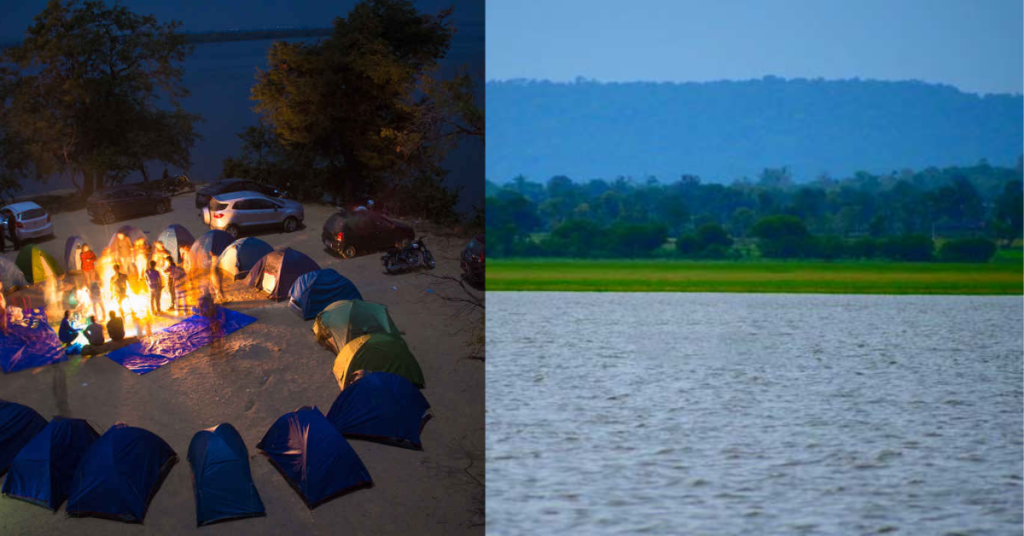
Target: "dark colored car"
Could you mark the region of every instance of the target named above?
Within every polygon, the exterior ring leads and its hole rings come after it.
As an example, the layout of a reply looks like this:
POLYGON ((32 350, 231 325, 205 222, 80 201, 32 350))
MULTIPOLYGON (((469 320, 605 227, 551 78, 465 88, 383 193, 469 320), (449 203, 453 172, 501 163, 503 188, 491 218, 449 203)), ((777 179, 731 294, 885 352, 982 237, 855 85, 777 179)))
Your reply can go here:
POLYGON ((283 193, 274 187, 246 179, 227 178, 211 183, 205 185, 196 191, 195 206, 201 209, 207 207, 212 197, 219 194, 242 191, 254 191, 272 197, 283 197, 283 193))
POLYGON ((95 192, 87 199, 87 211, 92 218, 101 220, 105 223, 112 223, 120 219, 138 216, 164 213, 171 209, 171 199, 162 192, 132 185, 110 188, 95 192))
POLYGON ((485 234, 477 234, 465 247, 461 255, 460 264, 462 269, 463 277, 472 284, 478 286, 484 284, 485 274, 485 234))
POLYGON ((414 231, 411 226, 391 219, 377 213, 361 211, 347 216, 341 212, 333 214, 324 224, 322 235, 322 241, 329 250, 339 253, 345 258, 351 258, 360 253, 384 250, 394 247, 404 247, 414 239, 414 231))

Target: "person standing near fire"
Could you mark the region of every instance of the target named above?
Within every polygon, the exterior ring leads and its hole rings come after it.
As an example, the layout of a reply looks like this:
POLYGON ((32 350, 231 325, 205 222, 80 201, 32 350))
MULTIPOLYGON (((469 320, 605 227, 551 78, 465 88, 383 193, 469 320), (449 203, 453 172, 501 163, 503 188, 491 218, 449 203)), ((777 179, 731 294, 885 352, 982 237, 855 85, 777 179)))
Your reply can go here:
POLYGON ((95 263, 97 259, 95 252, 93 252, 88 244, 83 244, 80 255, 81 271, 86 275, 87 282, 91 283, 97 280, 97 276, 95 270, 95 263))
POLYGON ((168 267, 166 259, 170 254, 163 242, 158 240, 154 242, 152 261, 156 261, 156 268, 161 276, 161 287, 167 289, 169 296, 173 303, 173 291, 172 291, 166 274, 166 270, 168 267))
POLYGON ((212 293, 217 303, 223 303, 224 301, 222 277, 218 267, 219 261, 219 256, 214 255, 211 259, 211 263, 210 280, 212 293))
POLYGON ((150 293, 150 308, 151 314, 161 314, 160 302, 163 283, 161 274, 157 269, 157 263, 154 261, 150 261, 149 268, 145 273, 145 277, 150 293))
POLYGON ((122 232, 118 232, 115 239, 114 246, 114 255, 116 263, 126 268, 130 267, 133 260, 132 247, 132 241, 122 232))
POLYGON ((174 264, 173 259, 167 256, 168 267, 166 271, 170 285, 173 289, 173 309, 185 312, 187 309, 186 290, 187 276, 184 270, 174 264))
POLYGON ((95 280, 91 282, 89 293, 93 308, 93 315, 103 319, 106 315, 106 312, 102 297, 101 288, 99 281, 95 280))
POLYGON ((127 297, 128 276, 121 272, 121 264, 115 264, 113 268, 115 273, 110 282, 110 288, 123 318, 124 315, 123 302, 127 297))
POLYGON ((134 261, 135 273, 139 279, 143 279, 150 262, 151 249, 145 238, 141 238, 137 240, 136 239, 134 251, 135 255, 134 261))

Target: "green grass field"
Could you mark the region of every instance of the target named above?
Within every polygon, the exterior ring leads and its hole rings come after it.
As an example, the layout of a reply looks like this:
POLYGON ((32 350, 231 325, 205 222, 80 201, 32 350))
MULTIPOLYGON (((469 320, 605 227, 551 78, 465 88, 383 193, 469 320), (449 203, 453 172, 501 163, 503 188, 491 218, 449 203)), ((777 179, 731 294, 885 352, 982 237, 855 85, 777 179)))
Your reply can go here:
POLYGON ((488 259, 486 289, 498 291, 526 291, 716 292, 886 294, 1021 295, 1024 288, 1024 262, 1019 251, 1009 251, 987 264, 905 263, 886 262, 720 261, 646 260, 488 259))

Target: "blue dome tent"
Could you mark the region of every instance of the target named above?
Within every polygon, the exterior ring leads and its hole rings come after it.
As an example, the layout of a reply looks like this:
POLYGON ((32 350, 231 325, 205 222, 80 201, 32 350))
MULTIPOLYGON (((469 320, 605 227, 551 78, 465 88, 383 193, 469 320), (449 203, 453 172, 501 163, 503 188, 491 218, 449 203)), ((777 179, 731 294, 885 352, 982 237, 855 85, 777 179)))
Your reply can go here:
POLYGON ((3 488, 3 495, 18 498, 56 511, 67 497, 78 464, 90 446, 98 439, 99 435, 85 420, 66 418, 57 416, 20 451, 11 464, 3 488))
POLYGON ((159 488, 161 482, 177 460, 177 455, 165 441, 151 432, 121 423, 116 423, 94 442, 81 460, 73 479, 66 509, 67 516, 93 516, 140 524, 144 518, 150 501, 159 488))
POLYGON ((265 509, 252 479, 247 449, 237 430, 227 422, 196 433, 190 443, 187 457, 193 472, 196 503, 197 526, 234 519, 261 516, 265 516, 265 509))
POLYGON ((0 400, 0 475, 4 474, 21 449, 37 434, 47 425, 46 420, 33 409, 16 403, 0 400))
POLYGON ((190 252, 192 259, 194 270, 205 271, 210 269, 210 256, 217 256, 221 255, 225 248, 233 242, 235 238, 227 232, 219 230, 210 230, 199 237, 192 245, 190 252))
POLYGON ((366 439, 414 449, 421 450, 420 432, 423 425, 429 418, 429 404, 418 388, 402 376, 384 372, 373 372, 354 382, 339 394, 325 418, 345 437, 366 439))
POLYGON ((273 251, 274 248, 262 240, 254 237, 246 237, 233 241, 221 254, 218 267, 234 279, 243 279, 260 258, 273 251))
POLYGON ((298 251, 288 248, 284 248, 269 253, 260 259, 252 268, 245 281, 247 285, 256 287, 269 294, 271 298, 280 299, 285 297, 297 278, 306 273, 320 270, 319 265, 309 257, 298 251))
POLYGON ((311 509, 333 498, 360 487, 372 484, 372 480, 367 470, 353 449, 316 407, 303 407, 293 412, 285 414, 276 421, 257 445, 311 509))
POLYGON ((191 248, 195 241, 191 233, 183 226, 176 224, 172 224, 163 230, 158 236, 156 240, 161 242, 176 264, 181 262, 180 255, 180 247, 184 247, 191 248))
POLYGON ((66 272, 70 272, 76 270, 81 270, 80 247, 87 243, 79 236, 71 236, 66 240, 64 257, 66 272))
POLYGON ((352 282, 333 269, 329 268, 303 274, 297 278, 291 287, 289 293, 290 298, 289 307, 306 321, 314 318, 334 301, 363 299, 360 292, 352 282))

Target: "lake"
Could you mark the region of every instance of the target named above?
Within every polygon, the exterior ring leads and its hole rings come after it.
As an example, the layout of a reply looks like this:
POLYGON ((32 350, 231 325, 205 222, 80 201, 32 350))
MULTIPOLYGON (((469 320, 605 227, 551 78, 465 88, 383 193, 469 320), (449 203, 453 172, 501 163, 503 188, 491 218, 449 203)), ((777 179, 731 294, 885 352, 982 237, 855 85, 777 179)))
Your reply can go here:
POLYGON ((487 292, 487 532, 494 534, 598 533, 696 534, 1022 534, 1024 443, 1022 428, 1022 329, 1024 306, 1020 297, 487 292))

